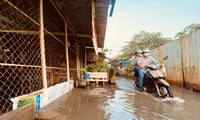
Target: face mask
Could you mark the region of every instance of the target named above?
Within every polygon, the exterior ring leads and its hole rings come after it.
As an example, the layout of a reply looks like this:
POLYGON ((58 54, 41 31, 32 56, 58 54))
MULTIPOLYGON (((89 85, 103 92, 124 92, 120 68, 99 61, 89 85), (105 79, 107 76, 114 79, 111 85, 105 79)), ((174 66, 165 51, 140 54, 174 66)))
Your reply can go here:
POLYGON ((150 53, 144 53, 145 58, 146 57, 150 55, 150 53))
POLYGON ((143 55, 139 53, 138 56, 141 57, 143 55))

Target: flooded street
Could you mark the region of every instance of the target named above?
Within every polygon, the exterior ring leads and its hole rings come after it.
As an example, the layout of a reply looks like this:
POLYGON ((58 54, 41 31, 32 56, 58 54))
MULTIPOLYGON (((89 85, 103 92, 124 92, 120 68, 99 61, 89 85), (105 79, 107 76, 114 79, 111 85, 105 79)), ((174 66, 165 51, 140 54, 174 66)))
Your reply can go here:
POLYGON ((200 116, 200 93, 193 92, 188 90, 175 87, 172 88, 175 97, 173 98, 162 99, 154 96, 145 92, 140 92, 135 90, 133 86, 132 81, 124 78, 118 78, 116 85, 109 86, 96 88, 87 88, 83 89, 79 88, 75 88, 69 93, 68 93, 43 109, 41 110, 41 114, 42 118, 56 120, 54 119, 61 120, 187 120, 189 119, 194 120, 198 120, 200 116))

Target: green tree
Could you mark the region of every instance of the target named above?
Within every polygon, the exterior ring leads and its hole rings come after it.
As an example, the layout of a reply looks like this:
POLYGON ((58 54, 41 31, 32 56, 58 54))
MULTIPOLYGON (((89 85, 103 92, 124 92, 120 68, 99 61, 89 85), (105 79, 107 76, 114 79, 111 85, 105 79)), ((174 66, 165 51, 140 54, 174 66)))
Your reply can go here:
POLYGON ((185 36, 185 35, 195 31, 200 30, 200 24, 198 24, 194 23, 190 25, 183 29, 183 31, 177 33, 175 37, 177 39, 181 37, 181 36, 185 36))
POLYGON ((151 33, 144 31, 142 31, 138 34, 136 34, 133 36, 131 41, 126 42, 126 45, 123 46, 121 50, 121 54, 117 56, 117 58, 122 59, 128 59, 132 56, 134 52, 132 52, 136 50, 134 49, 141 48, 141 49, 146 48, 153 49, 165 44, 166 43, 172 41, 172 39, 168 37, 166 38, 162 37, 162 34, 158 32, 156 33, 151 33))
POLYGON ((112 51, 111 49, 105 48, 104 47, 103 52, 105 55, 111 55, 112 51))

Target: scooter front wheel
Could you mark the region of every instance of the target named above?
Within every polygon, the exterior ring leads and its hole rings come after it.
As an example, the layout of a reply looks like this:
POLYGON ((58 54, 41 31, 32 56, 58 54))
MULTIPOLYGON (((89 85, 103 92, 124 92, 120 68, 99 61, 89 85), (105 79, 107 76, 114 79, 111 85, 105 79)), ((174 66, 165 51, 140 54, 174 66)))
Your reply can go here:
POLYGON ((173 98, 173 93, 170 87, 171 86, 160 86, 160 89, 159 87, 161 97, 164 98, 168 96, 169 97, 173 98))
POLYGON ((166 88, 168 92, 169 97, 173 98, 173 93, 170 86, 167 86, 166 88))

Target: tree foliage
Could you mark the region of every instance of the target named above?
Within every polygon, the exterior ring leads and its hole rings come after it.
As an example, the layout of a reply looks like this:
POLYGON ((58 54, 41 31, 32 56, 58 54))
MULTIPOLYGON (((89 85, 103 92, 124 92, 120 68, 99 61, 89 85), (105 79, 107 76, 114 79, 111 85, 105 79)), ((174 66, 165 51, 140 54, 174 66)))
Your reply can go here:
POLYGON ((166 38, 162 37, 162 34, 158 32, 156 33, 151 33, 144 31, 142 31, 138 34, 136 34, 133 36, 131 41, 126 42, 126 45, 122 47, 121 52, 123 54, 118 55, 117 57, 121 59, 128 59, 133 55, 133 51, 135 51, 135 49, 140 48, 142 49, 145 48, 153 49, 165 44, 166 43, 172 41, 172 39, 170 38, 166 38))
POLYGON ((181 36, 185 36, 185 35, 195 31, 200 30, 200 24, 198 24, 194 23, 190 25, 183 29, 183 31, 177 33, 175 37, 177 39, 181 37, 181 36))
POLYGON ((106 62, 103 60, 99 60, 94 63, 87 65, 86 69, 88 73, 89 72, 106 72, 108 68, 108 66, 107 62, 106 62))
POLYGON ((105 48, 104 47, 103 52, 105 55, 111 55, 112 51, 111 49, 105 48))

